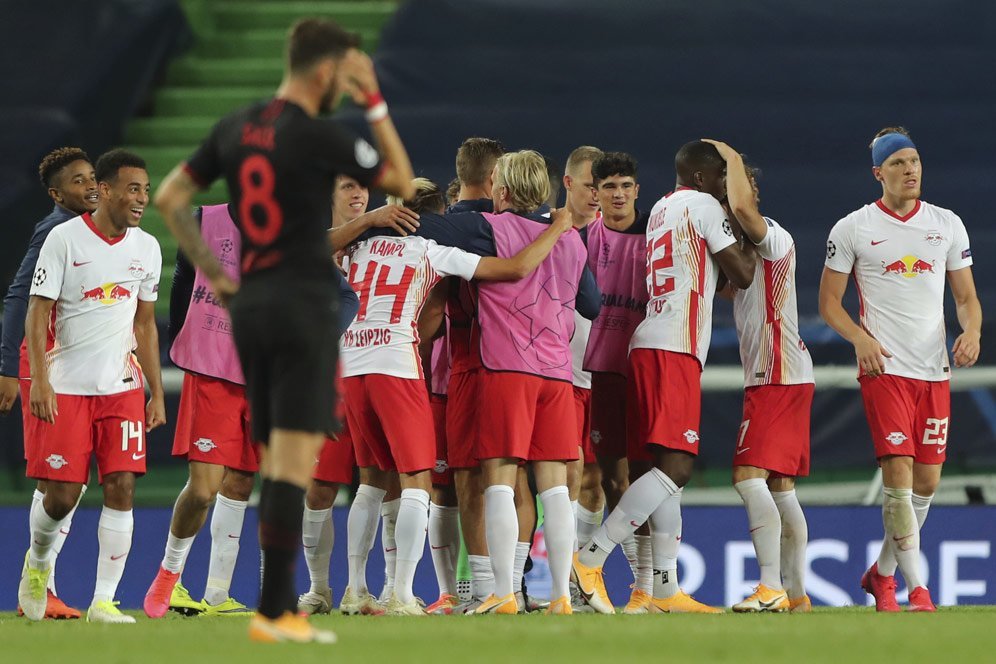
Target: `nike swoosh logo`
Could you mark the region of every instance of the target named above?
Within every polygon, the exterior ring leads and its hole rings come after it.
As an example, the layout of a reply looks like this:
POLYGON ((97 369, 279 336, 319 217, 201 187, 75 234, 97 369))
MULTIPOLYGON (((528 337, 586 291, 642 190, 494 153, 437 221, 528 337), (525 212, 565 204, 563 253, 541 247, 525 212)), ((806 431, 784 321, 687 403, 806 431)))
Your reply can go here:
POLYGON ((93 261, 89 261, 79 262, 74 260, 73 262, 73 266, 75 267, 79 267, 90 263, 93 261))
POLYGON ((60 534, 67 535, 70 533, 69 529, 63 528, 62 527, 59 531, 60 534))
POLYGON ((871 245, 874 246, 875 246, 884 242, 888 240, 887 239, 883 239, 885 240, 871 241, 871 245))
POLYGON ((127 553, 121 553, 123 554, 113 555, 110 556, 110 560, 115 561, 116 561, 128 555, 127 553))
POLYGON ((735 455, 738 455, 752 448, 746 447, 748 448, 744 448, 738 449, 736 450, 735 455))
POLYGON ((439 550, 444 549, 449 547, 449 545, 434 546, 430 545, 431 549, 434 550, 439 550))
POLYGON ((639 528, 641 526, 635 520, 631 520, 630 523, 631 526, 635 528, 639 528))
POLYGON ((397 547, 393 547, 395 548, 384 549, 385 553, 388 553, 393 552, 397 550, 397 547))
POLYGON ((938 454, 942 454, 946 448, 946 444, 945 446, 938 446, 937 451, 938 454))
POLYGON ((236 539, 236 540, 240 539, 240 536, 230 534, 229 533, 228 538, 232 539, 236 539))
POLYGON ((143 459, 146 455, 144 454, 139 455, 134 453, 132 455, 132 459, 136 461, 143 459))
POLYGON ((781 595, 767 602, 761 601, 759 599, 759 606, 762 608, 770 608, 783 599, 781 595))
POLYGON ((748 532, 752 533, 764 527, 762 526, 758 526, 758 527, 753 528, 748 532))
POLYGON ((304 545, 303 548, 306 549, 312 549, 317 547, 317 545, 304 545))

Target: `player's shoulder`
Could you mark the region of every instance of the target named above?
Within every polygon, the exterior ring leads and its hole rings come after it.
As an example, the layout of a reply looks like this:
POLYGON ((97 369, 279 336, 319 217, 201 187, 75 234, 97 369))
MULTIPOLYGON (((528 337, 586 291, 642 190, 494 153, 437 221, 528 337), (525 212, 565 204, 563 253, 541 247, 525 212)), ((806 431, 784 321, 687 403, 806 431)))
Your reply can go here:
POLYGON ((785 227, 775 220, 769 217, 761 215, 768 228, 768 232, 787 239, 794 242, 794 239, 790 231, 788 231, 785 227))
POLYGON ((129 229, 130 240, 138 246, 145 250, 151 251, 160 252, 161 248, 159 242, 155 236, 141 228, 136 227, 129 229))
POLYGON ((963 223, 959 215, 951 210, 925 201, 921 200, 922 212, 929 217, 940 222, 955 225, 962 225, 963 223))
POLYGON ((838 220, 833 227, 835 231, 852 230, 863 223, 866 223, 874 218, 876 214, 876 207, 874 203, 871 203, 854 210, 838 220))
POLYGON ((58 239, 64 241, 69 241, 75 237, 79 237, 91 232, 86 223, 81 215, 77 215, 61 222, 49 226, 47 230, 47 237, 58 239))

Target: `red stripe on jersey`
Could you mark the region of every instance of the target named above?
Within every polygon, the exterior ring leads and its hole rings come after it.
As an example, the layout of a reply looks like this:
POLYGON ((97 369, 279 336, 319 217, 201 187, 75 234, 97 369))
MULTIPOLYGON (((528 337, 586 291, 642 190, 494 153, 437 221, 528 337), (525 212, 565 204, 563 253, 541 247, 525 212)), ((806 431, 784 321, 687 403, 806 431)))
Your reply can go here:
POLYGON ((705 274, 707 250, 707 245, 705 239, 700 236, 696 235, 697 243, 697 264, 698 269, 696 289, 691 294, 689 301, 690 306, 689 321, 689 329, 690 351, 692 355, 698 356, 698 317, 702 294, 705 289, 705 274))
POLYGON ((121 241, 126 237, 127 231, 116 237, 110 237, 106 235, 97 228, 91 217, 91 213, 86 212, 81 215, 84 221, 91 231, 99 237, 105 242, 110 245, 114 245, 121 241))
POLYGON ((918 198, 915 203, 914 207, 906 216, 901 216, 884 205, 883 201, 880 199, 875 202, 879 209, 890 216, 900 221, 905 223, 919 212, 921 206, 921 202, 918 198))
POLYGON ((769 379, 771 383, 780 384, 782 376, 782 333, 781 318, 776 306, 776 290, 779 286, 777 279, 777 262, 762 260, 764 282, 766 319, 771 326, 772 343, 771 354, 771 366, 769 379))

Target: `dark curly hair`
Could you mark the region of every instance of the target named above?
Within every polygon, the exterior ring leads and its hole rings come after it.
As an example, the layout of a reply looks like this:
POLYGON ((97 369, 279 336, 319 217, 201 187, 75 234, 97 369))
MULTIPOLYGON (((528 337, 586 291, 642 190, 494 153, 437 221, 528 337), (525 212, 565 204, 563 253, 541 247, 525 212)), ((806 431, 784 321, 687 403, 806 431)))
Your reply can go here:
POLYGON ((86 152, 77 147, 60 147, 47 154, 42 160, 39 166, 39 176, 42 183, 46 188, 51 188, 57 176, 62 169, 71 163, 80 160, 90 163, 90 159, 86 152))
POLYGON ((612 176, 633 177, 635 181, 638 172, 636 160, 629 154, 622 152, 605 152, 594 160, 592 164, 592 172, 593 180, 596 186, 600 181, 612 176))

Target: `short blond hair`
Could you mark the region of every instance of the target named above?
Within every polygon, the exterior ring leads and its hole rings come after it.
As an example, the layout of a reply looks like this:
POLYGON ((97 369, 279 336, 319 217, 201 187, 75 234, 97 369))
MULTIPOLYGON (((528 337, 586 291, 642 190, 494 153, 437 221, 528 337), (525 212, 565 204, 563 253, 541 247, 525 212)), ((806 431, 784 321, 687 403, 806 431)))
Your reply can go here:
POLYGON ((575 176, 580 166, 586 162, 593 162, 603 155, 603 151, 598 148, 591 146, 580 146, 571 152, 566 162, 565 171, 565 175, 575 176))
POLYGON ((531 149, 503 154, 497 161, 493 187, 507 187, 512 210, 532 212, 545 203, 550 193, 550 186, 545 159, 537 152, 531 149))

